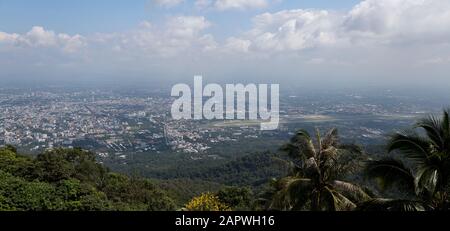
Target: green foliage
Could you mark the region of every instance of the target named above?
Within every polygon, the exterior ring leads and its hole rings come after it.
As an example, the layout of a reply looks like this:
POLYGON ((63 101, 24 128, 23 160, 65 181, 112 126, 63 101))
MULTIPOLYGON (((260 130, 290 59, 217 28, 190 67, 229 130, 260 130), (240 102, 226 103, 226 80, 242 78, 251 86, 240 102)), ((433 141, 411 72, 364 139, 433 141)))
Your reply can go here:
POLYGON ((334 211, 351 210, 355 208, 357 203, 370 199, 370 196, 360 187, 355 184, 342 181, 346 174, 353 172, 357 167, 363 154, 359 147, 352 145, 343 145, 339 144, 338 134, 336 129, 332 129, 323 135, 317 130, 315 142, 312 137, 307 131, 301 130, 291 139, 290 143, 286 144, 282 148, 290 157, 292 161, 287 161, 287 166, 291 168, 291 173, 286 177, 273 182, 274 190, 270 195, 272 198, 269 204, 269 209, 282 210, 295 210, 334 211))
POLYGON ((58 210, 79 211, 98 211, 109 210, 114 209, 111 207, 111 203, 106 196, 104 192, 99 191, 95 188, 88 184, 82 184, 79 180, 75 179, 67 179, 59 182, 56 187, 56 195, 61 198, 63 202, 58 210))
POLYGON ((25 176, 29 175, 32 170, 33 166, 33 162, 31 158, 24 156, 19 155, 14 152, 16 148, 12 148, 7 146, 8 147, 2 148, 0 150, 0 170, 2 170, 6 172, 8 172, 16 176, 25 176))
POLYGON ((367 172, 369 177, 381 179, 383 184, 391 185, 395 183, 398 185, 407 185, 410 192, 417 196, 412 200, 407 200, 403 199, 393 201, 402 201, 406 205, 409 203, 420 203, 439 210, 446 210, 450 205, 449 189, 450 185, 450 128, 449 109, 444 110, 442 118, 432 116, 420 120, 416 123, 415 130, 398 132, 392 135, 388 143, 388 152, 396 154, 401 154, 406 163, 410 163, 411 167, 409 167, 400 160, 394 160, 390 158, 369 162, 367 166, 367 172))
POLYGON ((95 154, 91 152, 76 148, 74 149, 53 149, 37 156, 35 160, 35 174, 38 179, 49 182, 56 182, 70 178, 74 178, 87 183, 91 183, 97 186, 102 186, 107 169, 95 162, 95 154))
POLYGON ((247 140, 243 140, 239 143, 218 143, 211 147, 206 154, 198 154, 199 159, 192 159, 190 154, 183 153, 179 153, 168 150, 156 155, 147 153, 133 153, 131 158, 126 160, 127 164, 123 164, 123 160, 118 160, 113 157, 101 160, 114 171, 131 174, 136 172, 142 176, 154 179, 160 179, 162 184, 171 188, 175 188, 184 191, 182 187, 177 186, 184 181, 189 184, 184 186, 190 190, 185 191, 190 196, 182 196, 183 205, 194 196, 206 191, 217 191, 217 185, 224 185, 245 187, 246 186, 256 190, 265 185, 270 178, 275 177, 281 177, 287 173, 285 167, 276 160, 276 152, 279 146, 283 141, 279 138, 271 137, 270 139, 261 137, 261 139, 247 140), (193 183, 197 186, 202 187, 197 190, 192 187, 189 183, 193 183), (172 187, 172 183, 177 184, 172 187), (187 182, 187 179, 193 182, 187 182))
POLYGON ((46 210, 79 211, 129 210, 171 210, 175 209, 173 200, 167 196, 166 192, 162 190, 149 180, 126 176, 121 174, 109 172, 106 168, 96 162, 94 153, 79 149, 54 149, 40 154, 34 159, 16 154, 14 149, 8 147, 0 149, 0 210, 26 210, 41 211, 46 210))
POLYGON ((7 150, 12 152, 16 154, 17 154, 17 148, 12 145, 8 144, 6 146, 5 144, 4 150, 7 150))
POLYGON ((221 202, 228 205, 235 211, 248 211, 253 209, 254 197, 253 193, 250 188, 246 187, 241 188, 237 187, 225 187, 217 192, 216 195, 221 202))
POLYGON ((0 207, 3 210, 52 210, 57 207, 57 203, 56 199, 54 195, 55 191, 55 187, 47 183, 39 182, 29 182, 5 172, 0 171, 0 207))
POLYGON ((166 191, 167 191, 171 198, 175 199, 177 207, 182 207, 190 200, 194 197, 204 192, 215 192, 219 190, 225 186, 221 184, 214 182, 202 180, 189 179, 183 178, 178 179, 166 179, 157 181, 157 185, 166 191))
POLYGON ((404 165, 404 163, 399 160, 392 158, 384 158, 382 159, 369 161, 366 166, 365 172, 368 177, 376 180, 379 187, 383 191, 391 187, 395 186, 403 191, 407 193, 414 194, 414 177, 412 171, 404 165))
POLYGON ((427 211, 433 209, 428 205, 421 201, 394 199, 375 198, 360 204, 358 206, 355 210, 358 211, 385 211, 404 212, 427 211))
POLYGON ((139 157, 131 163, 144 175, 155 177, 159 180, 153 180, 112 172, 97 161, 94 153, 77 148, 73 149, 52 149, 33 157, 18 154, 16 148, 10 145, 0 148, 0 211, 112 211, 116 210, 138 211, 173 210, 184 205, 186 210, 196 211, 261 210, 265 209, 282 210, 316 210, 403 211, 446 210, 450 207, 450 125, 449 110, 445 110, 441 118, 431 117, 420 120, 412 131, 401 131, 391 136, 387 146, 389 152, 396 155, 401 154, 400 158, 387 157, 378 158, 382 152, 379 147, 370 147, 377 157, 369 161, 361 147, 351 144, 340 144, 337 129, 332 129, 322 135, 318 130, 315 135, 311 135, 305 130, 298 131, 286 145, 282 146, 283 153, 275 154, 271 152, 253 153, 246 155, 230 153, 218 156, 227 158, 218 160, 206 159, 193 161, 189 156, 178 154, 163 158, 174 164, 164 165, 157 161, 143 167, 139 163, 139 157), (361 182, 365 179, 360 173, 364 167, 366 177, 376 180, 376 185, 382 187, 369 186, 377 192, 375 194, 360 186, 373 181, 361 182), (385 193, 387 189, 396 190, 394 199, 380 198, 379 193, 385 193), (173 158, 182 158, 175 162, 173 158))
POLYGON ((111 201, 115 204, 122 210, 146 210, 150 211, 159 210, 171 210, 175 208, 173 200, 166 195, 166 193, 157 187, 154 183, 149 181, 148 179, 130 178, 120 174, 114 173, 109 173, 106 178, 105 185, 103 190, 111 201))

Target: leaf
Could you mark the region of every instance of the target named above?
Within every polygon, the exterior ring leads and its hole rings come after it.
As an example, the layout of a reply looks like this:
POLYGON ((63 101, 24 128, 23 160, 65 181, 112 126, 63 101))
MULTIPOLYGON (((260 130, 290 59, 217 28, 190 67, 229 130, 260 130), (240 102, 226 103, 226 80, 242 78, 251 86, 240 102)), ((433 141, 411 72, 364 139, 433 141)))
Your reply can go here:
POLYGON ((416 193, 417 195, 421 195, 425 193, 429 193, 429 196, 433 195, 436 191, 437 186, 439 178, 439 173, 438 169, 433 166, 426 166, 428 167, 423 167, 418 170, 415 180, 416 186, 416 193))
POLYGON ((350 211, 355 209, 356 208, 356 204, 348 198, 342 194, 338 192, 334 191, 333 194, 335 202, 335 210, 338 211, 350 211))
POLYGON ((412 171, 408 168, 399 160, 391 158, 384 158, 384 159, 373 161, 367 161, 365 169, 365 173, 369 178, 382 180, 382 184, 380 186, 383 190, 394 185, 401 186, 402 189, 412 193, 413 194, 415 186, 414 181, 414 177, 412 171))
POLYGON ((444 136, 443 126, 442 126, 445 122, 433 116, 430 116, 427 118, 422 119, 417 122, 415 127, 418 128, 422 128, 425 130, 428 137, 432 143, 435 147, 443 147, 444 143, 444 139, 443 134, 444 136))
POLYGON ((329 130, 322 139, 322 147, 323 149, 327 149, 332 147, 336 147, 338 145, 339 141, 338 132, 337 128, 333 128, 329 130))
POLYGON ((335 180, 332 184, 333 188, 338 192, 353 202, 361 202, 366 201, 371 199, 371 198, 361 187, 357 186, 357 185, 342 181, 335 180))
POLYGON ((422 163, 426 162, 427 156, 429 155, 429 151, 430 143, 426 140, 414 133, 400 132, 401 133, 394 134, 391 138, 388 144, 388 151, 391 152, 395 150, 399 150, 404 156, 413 161, 417 163, 422 163))
POLYGON ((271 202, 270 209, 283 210, 287 210, 303 208, 310 199, 310 192, 312 191, 312 187, 311 180, 304 178, 287 177, 279 180, 278 184, 278 188, 282 189, 276 193, 271 202))
POLYGON ((316 153, 312 140, 308 132, 304 130, 299 130, 296 134, 296 135, 291 138, 290 143, 283 145, 281 149, 279 150, 286 152, 290 157, 294 159, 298 159, 302 160, 307 159, 311 157, 315 157, 316 153))
POLYGON ((374 199, 358 204, 355 210, 358 211, 394 211, 401 212, 424 211, 431 210, 431 207, 421 201, 405 200, 388 199, 382 198, 374 198, 374 199))

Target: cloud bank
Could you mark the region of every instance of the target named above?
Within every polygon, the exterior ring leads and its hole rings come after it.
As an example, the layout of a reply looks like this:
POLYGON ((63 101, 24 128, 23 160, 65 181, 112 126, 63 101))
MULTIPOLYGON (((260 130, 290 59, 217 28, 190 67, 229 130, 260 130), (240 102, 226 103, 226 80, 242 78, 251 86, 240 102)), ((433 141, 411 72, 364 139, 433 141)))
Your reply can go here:
POLYGON ((29 49, 42 47, 47 48, 54 48, 61 49, 62 52, 72 53, 86 46, 86 39, 82 36, 77 34, 72 36, 62 33, 57 34, 50 30, 46 30, 42 27, 38 26, 34 26, 30 31, 26 33, 21 35, 16 33, 10 34, 4 32, 0 32, 0 43, 6 46, 29 49))
MULTIPOLYGON (((209 30, 217 25, 203 16, 169 16, 164 23, 156 25, 146 20, 135 28, 125 32, 85 35, 57 33, 39 26, 32 27, 29 32, 22 34, 0 32, 0 57, 10 54, 17 54, 21 50, 27 50, 27 57, 34 51, 41 52, 46 49, 73 57, 79 54, 79 62, 69 59, 72 64, 82 66, 88 64, 92 68, 113 63, 125 69, 130 66, 134 68, 139 64, 161 72, 179 68, 207 72, 220 71, 233 67, 237 70, 246 70, 245 74, 258 73, 258 64, 266 63, 266 69, 272 69, 274 73, 295 75, 300 67, 304 75, 329 75, 334 74, 343 76, 348 74, 359 75, 374 71, 371 75, 385 75, 387 71, 400 72, 404 75, 414 74, 415 70, 411 71, 412 67, 420 69, 419 73, 443 74, 449 69, 443 66, 448 64, 450 47, 450 2, 446 0, 364 0, 346 12, 339 12, 316 9, 292 9, 255 15, 251 21, 251 27, 244 31, 225 38, 217 37, 209 30), (440 64, 442 68, 427 68, 440 64), (98 61, 101 56, 102 63, 98 61)), ((197 4, 213 6, 220 10, 258 8, 267 7, 269 1, 261 0, 224 0, 210 1, 198 0, 197 4)), ((183 0, 157 0, 158 4, 171 7, 180 4, 183 0)), ((62 64, 54 58, 41 58, 38 62, 50 65, 62 64)), ((16 62, 27 62, 26 58, 16 62)))

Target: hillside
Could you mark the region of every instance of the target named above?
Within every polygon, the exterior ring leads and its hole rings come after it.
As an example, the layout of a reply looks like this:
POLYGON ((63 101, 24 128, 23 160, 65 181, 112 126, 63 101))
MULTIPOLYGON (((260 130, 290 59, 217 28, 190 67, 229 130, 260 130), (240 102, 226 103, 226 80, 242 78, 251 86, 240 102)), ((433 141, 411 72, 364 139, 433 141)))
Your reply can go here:
POLYGON ((173 199, 169 198, 168 194, 153 182, 147 179, 132 177, 110 171, 100 164, 96 163, 94 154, 88 151, 77 149, 57 149, 40 154, 34 158, 18 154, 15 148, 8 146, 0 150, 0 210, 48 210, 81 211, 86 210, 90 211, 101 210, 146 210, 150 211, 159 210, 175 210, 175 204, 173 199))

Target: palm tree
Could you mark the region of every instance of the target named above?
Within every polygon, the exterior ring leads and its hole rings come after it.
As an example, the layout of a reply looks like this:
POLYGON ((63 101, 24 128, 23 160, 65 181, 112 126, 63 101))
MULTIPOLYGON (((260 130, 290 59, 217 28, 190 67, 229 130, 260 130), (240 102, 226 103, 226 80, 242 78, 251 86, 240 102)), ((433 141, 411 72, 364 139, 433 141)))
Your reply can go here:
MULTIPOLYGON (((448 209, 449 199, 450 159, 450 130, 449 109, 444 111, 441 119, 432 116, 419 120, 412 131, 404 131, 398 132, 392 136, 388 144, 388 153, 395 151, 402 154, 406 162, 397 159, 389 158, 385 158, 381 160, 369 162, 366 169, 369 177, 378 179, 383 189, 393 185, 401 185, 402 191, 411 192, 416 196, 416 202, 437 209, 448 209)), ((411 202, 411 200, 402 200, 405 202, 411 202)))
POLYGON ((354 145, 339 145, 337 129, 330 129, 322 138, 318 129, 316 132, 316 146, 309 133, 303 130, 298 131, 288 144, 283 146, 282 150, 286 152, 292 160, 288 162, 293 172, 288 176, 275 182, 276 191, 270 205, 270 209, 281 210, 309 210, 320 211, 329 210, 334 211, 347 210, 351 210, 356 207, 356 203, 370 199, 366 192, 356 185, 341 180, 347 172, 354 170, 355 164, 361 156, 361 149, 354 145))

